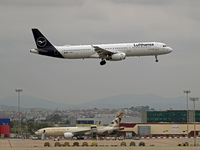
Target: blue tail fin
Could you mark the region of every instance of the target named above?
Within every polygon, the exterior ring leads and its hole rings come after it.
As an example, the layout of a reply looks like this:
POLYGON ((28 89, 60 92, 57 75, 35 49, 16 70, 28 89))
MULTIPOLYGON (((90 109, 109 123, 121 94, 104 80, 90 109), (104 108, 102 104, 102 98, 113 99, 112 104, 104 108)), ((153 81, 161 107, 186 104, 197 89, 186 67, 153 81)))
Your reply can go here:
POLYGON ((38 29, 32 29, 33 34, 35 41, 36 45, 38 49, 39 54, 50 56, 55 57, 63 58, 63 57, 59 52, 47 39, 38 29), (45 51, 42 51, 43 50, 45 51))

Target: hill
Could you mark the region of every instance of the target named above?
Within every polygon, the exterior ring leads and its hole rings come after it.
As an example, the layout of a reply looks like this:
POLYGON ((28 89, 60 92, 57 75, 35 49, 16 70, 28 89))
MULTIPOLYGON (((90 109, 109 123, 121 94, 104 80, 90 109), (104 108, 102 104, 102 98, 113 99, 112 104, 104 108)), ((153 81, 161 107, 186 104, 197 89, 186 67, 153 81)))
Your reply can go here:
MULTIPOLYGON (((32 108, 47 109, 58 109, 56 108, 63 109, 70 108, 71 105, 73 108, 73 105, 61 104, 63 103, 58 103, 47 100, 35 98, 31 96, 24 95, 20 97, 20 104, 21 110, 28 108, 32 108)), ((17 96, 8 96, 0 100, 1 108, 1 110, 4 110, 6 107, 6 110, 11 109, 17 110, 17 108, 16 108, 18 105, 18 100, 17 96), (12 107, 13 108, 8 108, 8 107, 12 107), (2 106, 3 104, 4 106, 4 107, 2 106)))
MULTIPOLYGON (((46 109, 58 109, 56 108, 63 109, 81 109, 100 108, 107 108, 111 109, 116 108, 129 108, 133 106, 147 106, 147 104, 150 108, 154 108, 156 110, 166 110, 171 108, 174 109, 185 109, 186 107, 185 96, 173 98, 166 98, 151 94, 140 95, 132 94, 123 94, 121 95, 107 97, 90 102, 83 103, 78 105, 65 104, 53 102, 48 100, 40 99, 29 96, 25 96, 25 95, 21 96, 21 105, 20 103, 21 108, 36 108, 41 109, 39 108, 46 109)), ((8 96, 0 100, 0 104, 2 105, 11 106, 18 106, 18 101, 16 96, 8 96)), ((2 108, 3 111, 5 107, 8 111, 8 108, 4 106, 2 108)))
POLYGON ((140 95, 132 94, 121 94, 123 95, 119 95, 110 97, 106 97, 102 99, 98 99, 98 100, 81 104, 76 107, 79 108, 121 108, 129 108, 133 106, 147 106, 147 104, 150 108, 154 108, 156 110, 166 110, 171 108, 174 109, 185 109, 186 107, 185 96, 173 98, 166 98, 159 96, 151 94, 140 95))

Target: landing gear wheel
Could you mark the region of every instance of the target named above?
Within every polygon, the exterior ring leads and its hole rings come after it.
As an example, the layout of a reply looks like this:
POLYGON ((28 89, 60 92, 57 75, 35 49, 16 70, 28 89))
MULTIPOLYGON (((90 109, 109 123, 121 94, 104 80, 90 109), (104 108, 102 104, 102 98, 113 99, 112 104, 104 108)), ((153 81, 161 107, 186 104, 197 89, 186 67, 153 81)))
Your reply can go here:
POLYGON ((156 60, 154 61, 158 62, 157 56, 155 54, 155 58, 156 60))
POLYGON ((100 65, 105 65, 106 63, 105 59, 104 61, 103 59, 100 63, 100 65))

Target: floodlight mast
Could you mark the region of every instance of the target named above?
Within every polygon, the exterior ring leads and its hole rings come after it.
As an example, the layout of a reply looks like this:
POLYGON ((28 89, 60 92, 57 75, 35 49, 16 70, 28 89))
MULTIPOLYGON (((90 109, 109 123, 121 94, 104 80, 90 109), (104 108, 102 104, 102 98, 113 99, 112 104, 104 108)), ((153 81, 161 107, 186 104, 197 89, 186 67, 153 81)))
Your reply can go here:
POLYGON ((188 136, 189 129, 188 124, 189 119, 188 108, 188 94, 192 91, 186 90, 184 90, 184 93, 186 93, 186 97, 187 109, 187 138, 188 136))
POLYGON ((15 89, 15 90, 18 94, 18 115, 19 119, 18 126, 18 134, 20 137, 21 133, 21 119, 20 106, 20 92, 24 91, 21 89, 15 89))
POLYGON ((194 121, 194 146, 196 146, 196 132, 195 119, 195 101, 198 101, 199 99, 199 97, 195 97, 197 98, 190 98, 190 101, 193 101, 194 105, 194 115, 193 113, 194 121))

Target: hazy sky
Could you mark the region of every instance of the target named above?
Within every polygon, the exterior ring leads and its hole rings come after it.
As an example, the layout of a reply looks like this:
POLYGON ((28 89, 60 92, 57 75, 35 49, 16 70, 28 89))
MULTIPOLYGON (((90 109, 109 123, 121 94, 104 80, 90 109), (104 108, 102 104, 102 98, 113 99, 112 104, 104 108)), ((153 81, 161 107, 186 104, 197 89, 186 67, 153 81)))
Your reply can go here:
POLYGON ((183 90, 187 89, 191 90, 191 96, 200 96, 200 8, 200 0, 169 0, 165 1, 157 0, 74 0, 61 0, 57 1, 53 0, 15 0, 0 0, 0 18, 1 22, 0 27, 0 70, 1 74, 0 79, 0 99, 6 96, 13 95, 17 95, 14 89, 19 88, 24 89, 22 95, 29 95, 35 97, 63 103, 76 104, 95 100, 109 96, 114 96, 127 93, 134 94, 154 94, 165 97, 176 97, 184 95, 183 90), (56 45, 75 44, 89 44, 155 41, 162 42, 173 48, 173 52, 167 55, 159 56, 159 61, 157 64, 154 57, 131 57, 127 58, 123 61, 113 62, 109 62, 104 66, 99 65, 100 59, 70 60, 47 57, 30 53, 30 49, 36 48, 31 29, 33 27, 39 29, 48 38, 50 42, 56 45))

